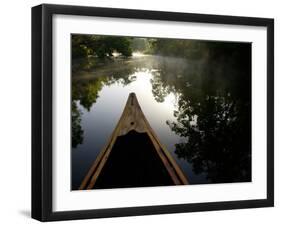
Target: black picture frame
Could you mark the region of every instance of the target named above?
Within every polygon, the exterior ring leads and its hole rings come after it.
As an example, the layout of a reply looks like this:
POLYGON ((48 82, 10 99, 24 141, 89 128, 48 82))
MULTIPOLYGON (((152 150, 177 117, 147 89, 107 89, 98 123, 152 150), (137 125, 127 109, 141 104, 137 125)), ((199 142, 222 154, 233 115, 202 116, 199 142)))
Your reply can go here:
POLYGON ((42 221, 71 220, 76 219, 130 216, 138 215, 159 214, 175 213, 197 211, 223 210, 248 208, 269 207, 274 205, 274 19, 230 16, 182 13, 109 8, 57 5, 43 4, 32 8, 32 218, 42 221), (242 25, 263 27, 267 28, 267 199, 203 203, 187 204, 174 204, 168 205, 122 208, 101 209, 89 210, 79 210, 56 212, 52 210, 52 115, 53 106, 52 99, 53 95, 52 88, 52 18, 54 14, 91 16, 121 18, 173 21, 204 23, 235 25, 242 25))

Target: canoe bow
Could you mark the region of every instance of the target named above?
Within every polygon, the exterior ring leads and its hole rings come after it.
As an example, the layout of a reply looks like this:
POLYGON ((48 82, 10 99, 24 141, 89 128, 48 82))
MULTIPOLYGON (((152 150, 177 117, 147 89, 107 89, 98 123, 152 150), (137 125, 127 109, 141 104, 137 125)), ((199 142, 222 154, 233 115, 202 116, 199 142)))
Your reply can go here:
POLYGON ((139 104, 135 93, 130 93, 125 107, 121 116, 117 124, 107 143, 103 149, 99 154, 80 185, 79 190, 90 189, 94 187, 97 180, 106 162, 110 155, 112 149, 118 137, 125 135, 129 132, 133 130, 137 131, 139 133, 147 133, 154 147, 154 151, 156 151, 167 171, 172 180, 175 185, 184 185, 188 184, 188 180, 179 166, 171 155, 161 142, 160 142, 155 133, 149 124, 144 114, 143 113, 139 104))

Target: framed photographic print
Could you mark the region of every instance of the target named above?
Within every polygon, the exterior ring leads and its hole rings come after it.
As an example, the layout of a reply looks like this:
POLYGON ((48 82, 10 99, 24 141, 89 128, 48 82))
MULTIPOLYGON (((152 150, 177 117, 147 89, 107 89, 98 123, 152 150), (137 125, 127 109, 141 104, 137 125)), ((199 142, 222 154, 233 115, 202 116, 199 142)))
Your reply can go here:
POLYGON ((170 213, 274 206, 274 163, 273 159, 274 145, 274 74, 274 19, 150 11, 43 4, 32 8, 32 217, 41 221, 47 221, 170 213))

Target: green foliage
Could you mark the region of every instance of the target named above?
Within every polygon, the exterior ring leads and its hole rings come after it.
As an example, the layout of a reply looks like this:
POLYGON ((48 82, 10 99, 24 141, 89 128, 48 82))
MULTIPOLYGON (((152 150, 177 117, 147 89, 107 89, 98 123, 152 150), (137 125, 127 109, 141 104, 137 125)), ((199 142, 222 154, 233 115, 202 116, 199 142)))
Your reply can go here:
POLYGON ((101 78, 99 78, 87 83, 80 84, 82 85, 78 87, 76 85, 76 87, 81 90, 78 90, 79 95, 78 99, 80 100, 80 104, 89 111, 93 104, 94 103, 95 103, 99 96, 98 95, 99 91, 102 89, 103 85, 103 79, 101 78))
POLYGON ((243 43, 235 43, 204 41, 193 40, 173 39, 164 39, 149 39, 150 52, 154 54, 162 55, 166 56, 181 57, 191 59, 193 60, 198 59, 202 59, 210 57, 213 58, 217 56, 226 55, 238 55, 243 56, 243 53, 240 51, 247 51, 247 49, 243 48, 243 43))
POLYGON ((72 58, 80 58, 85 57, 91 54, 91 50, 89 47, 89 46, 91 42, 91 36, 87 35, 72 35, 72 58))
MULTIPOLYGON (((133 81, 134 81, 134 77, 128 75, 133 74, 135 68, 131 65, 132 66, 127 65, 120 66, 118 62, 117 61, 115 66, 119 65, 117 68, 113 67, 108 68, 106 63, 104 61, 102 66, 98 65, 99 63, 95 60, 93 64, 93 59, 85 59, 83 60, 78 60, 78 64, 76 61, 74 69, 72 68, 72 129, 72 147, 75 148, 79 145, 83 143, 83 137, 84 133, 81 124, 81 119, 82 111, 78 109, 77 103, 78 104, 88 111, 92 108, 94 103, 96 103, 99 97, 99 93, 104 86, 112 84, 117 82, 124 85, 127 85, 133 81), (92 77, 89 79, 80 79, 76 80, 75 78, 78 77, 80 78, 86 75, 87 78, 87 73, 93 69, 93 66, 98 72, 96 77, 92 77), (108 73, 105 69, 109 69, 108 73)), ((111 66, 115 64, 111 62, 111 66)))
POLYGON ((81 116, 82 112, 78 109, 77 104, 76 102, 72 101, 72 136, 72 147, 75 148, 80 144, 82 144, 83 140, 83 133, 84 133, 82 129, 81 122, 81 116))
POLYGON ((177 156, 191 162, 193 167, 193 171, 198 174, 207 172, 207 179, 213 182, 222 182, 249 181, 251 177, 251 166, 249 146, 250 135, 249 120, 250 107, 242 102, 237 102, 230 96, 208 96, 196 103, 188 103, 186 99, 182 99, 177 114, 177 122, 168 124, 175 133, 187 138, 186 142, 176 144, 176 152, 177 156))
POLYGON ((134 52, 147 52, 150 47, 149 42, 147 38, 133 38, 132 43, 132 48, 134 52))
POLYGON ((116 52, 126 57, 128 57, 132 55, 131 41, 131 38, 123 37, 107 36, 85 35, 72 35, 72 57, 73 59, 77 58, 86 57, 92 55, 101 58, 109 57, 113 56, 113 53, 116 52))
POLYGON ((250 92, 251 58, 251 49, 249 44, 217 43, 210 43, 208 56, 200 63, 192 62, 192 66, 183 67, 182 65, 173 63, 172 64, 177 66, 170 66, 171 58, 167 61, 163 61, 159 66, 158 70, 154 75, 152 81, 152 92, 156 101, 162 102, 167 95, 171 92, 176 93, 178 97, 177 109, 174 113, 176 120, 167 122, 173 132, 182 137, 182 140, 176 146, 175 152, 178 157, 184 159, 192 165, 193 171, 198 174, 204 173, 209 181, 217 183, 233 182, 238 181, 249 181, 251 178, 251 133, 250 120, 251 108, 250 104, 251 96, 250 92))
POLYGON ((202 43, 203 42, 190 40, 174 39, 164 39, 160 38, 162 39, 151 39, 149 40, 151 51, 152 53, 166 56, 187 57, 192 57, 193 59, 198 58, 203 56, 205 52, 203 51, 204 47, 202 43))

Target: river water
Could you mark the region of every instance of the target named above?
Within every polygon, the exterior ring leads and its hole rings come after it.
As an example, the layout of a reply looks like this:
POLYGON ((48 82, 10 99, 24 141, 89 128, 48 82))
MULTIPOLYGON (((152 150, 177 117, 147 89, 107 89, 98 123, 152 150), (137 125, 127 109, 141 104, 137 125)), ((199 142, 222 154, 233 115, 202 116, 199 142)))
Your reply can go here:
POLYGON ((135 54, 131 58, 125 59, 118 56, 113 60, 98 61, 94 59, 77 60, 73 61, 72 76, 72 189, 77 189, 92 163, 108 140, 118 121, 125 106, 129 93, 134 92, 145 115, 159 139, 175 159, 186 175, 191 184, 199 184, 225 182, 247 181, 251 180, 250 163, 250 131, 249 114, 250 110, 249 75, 241 76, 241 68, 227 62, 219 63, 210 59, 190 60, 180 58, 135 54), (245 137, 238 142, 239 135, 245 137), (240 160, 240 168, 235 167, 240 160), (235 151, 243 146, 242 151, 235 151))

